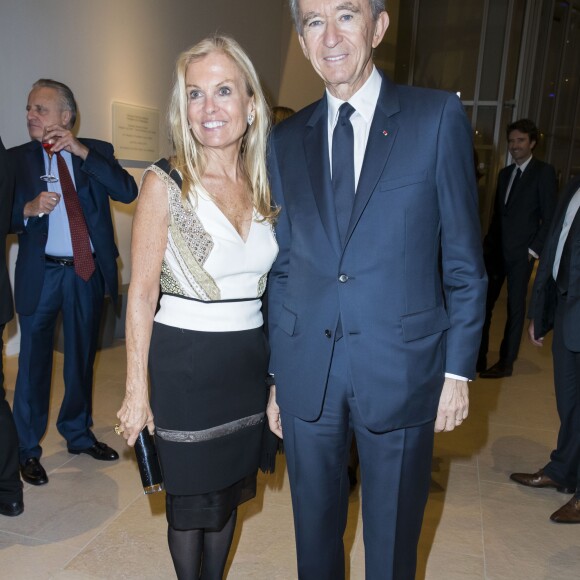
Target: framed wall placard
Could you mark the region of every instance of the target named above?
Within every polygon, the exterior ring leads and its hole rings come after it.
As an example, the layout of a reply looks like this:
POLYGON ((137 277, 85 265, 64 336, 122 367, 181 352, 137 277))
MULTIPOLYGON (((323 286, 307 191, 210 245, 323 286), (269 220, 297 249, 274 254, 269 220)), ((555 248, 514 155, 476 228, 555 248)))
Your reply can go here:
POLYGON ((119 102, 113 102, 112 106, 113 132, 113 143, 117 159, 122 160, 150 162, 156 161, 159 157, 159 113, 158 109, 127 104, 119 102))

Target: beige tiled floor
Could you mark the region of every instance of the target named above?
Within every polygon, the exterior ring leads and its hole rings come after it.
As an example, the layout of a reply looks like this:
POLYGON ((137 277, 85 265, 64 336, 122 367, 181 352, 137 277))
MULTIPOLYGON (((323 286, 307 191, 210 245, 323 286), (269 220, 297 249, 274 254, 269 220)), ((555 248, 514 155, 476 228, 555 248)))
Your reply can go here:
MULTIPOLYGON (((548 516, 569 498, 554 491, 523 489, 508 480, 511 470, 534 470, 544 464, 554 443, 558 424, 552 387, 549 342, 541 351, 524 342, 513 378, 496 381, 476 380, 471 387, 471 418, 458 432, 436 436, 432 489, 420 542, 418 578, 433 580, 498 580, 541 579, 576 580, 580 575, 580 527, 551 524, 548 516)), ((113 464, 99 463, 86 456, 70 456, 54 425, 62 392, 62 356, 57 352, 50 428, 43 443, 43 463, 50 475, 49 485, 25 488, 25 513, 17 518, 0 517, 0 577, 12 580, 51 579, 63 580, 158 579, 175 578, 165 540, 164 498, 160 495, 146 497, 141 494, 137 470, 131 450, 124 450, 112 430, 124 388, 125 344, 119 342, 100 353, 96 367, 94 407, 95 433, 101 439, 123 451, 121 460, 113 464)), ((276 475, 260 478, 258 498, 242 506, 228 573, 229 580, 284 580, 296 578, 289 487, 282 457, 276 475)), ((346 551, 350 554, 349 579, 364 579, 364 554, 359 489, 350 502, 349 525, 345 539, 346 551)), ((11 398, 16 373, 17 359, 6 359, 6 381, 11 398)), ((502 317, 499 312, 492 345, 496 348, 502 317)))

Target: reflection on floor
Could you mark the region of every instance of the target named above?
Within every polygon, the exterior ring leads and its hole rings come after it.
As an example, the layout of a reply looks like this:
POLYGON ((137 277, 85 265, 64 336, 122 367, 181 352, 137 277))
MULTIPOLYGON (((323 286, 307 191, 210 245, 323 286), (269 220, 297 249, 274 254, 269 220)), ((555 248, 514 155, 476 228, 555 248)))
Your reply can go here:
MULTIPOLYGON (((570 498, 553 490, 533 490, 516 486, 508 477, 511 471, 534 471, 545 463, 556 438, 557 420, 551 375, 550 343, 538 350, 525 340, 512 377, 501 380, 477 380, 471 384, 471 417, 456 433, 437 435, 433 464, 433 481, 420 544, 418 578, 434 580, 503 579, 578 579, 580 566, 580 527, 551 524, 548 516, 570 498)), ((55 372, 50 427, 43 444, 43 464, 49 473, 50 483, 40 488, 25 486, 25 514, 16 518, 0 517, 0 577, 12 580, 49 579, 68 580, 150 579, 155 580, 175 578, 167 548, 163 494, 147 497, 140 492, 140 483, 132 451, 125 449, 112 430, 124 388, 125 350, 121 340, 99 354, 95 377, 94 415, 96 436, 122 452, 120 461, 110 464, 98 462, 87 456, 70 456, 54 425, 62 394, 62 355, 55 352, 55 372)), ((276 475, 260 478, 258 497, 241 508, 237 533, 228 571, 228 579, 285 580, 296 578, 290 496, 284 461, 280 457, 276 475)), ((359 489, 350 500, 349 523, 345 539, 346 551, 350 556, 349 579, 364 579, 364 554, 359 489)), ((7 389, 12 398, 17 366, 15 357, 5 361, 7 389)), ((492 345, 497 348, 498 328, 492 337, 492 345)))

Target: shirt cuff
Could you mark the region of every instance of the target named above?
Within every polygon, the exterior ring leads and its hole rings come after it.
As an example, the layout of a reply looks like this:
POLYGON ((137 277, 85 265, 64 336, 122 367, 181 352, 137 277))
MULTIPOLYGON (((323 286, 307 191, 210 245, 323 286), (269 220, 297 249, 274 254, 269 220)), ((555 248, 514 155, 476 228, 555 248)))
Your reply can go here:
POLYGON ((471 379, 450 373, 445 373, 445 378, 449 378, 457 380, 459 380, 467 382, 471 382, 471 379))

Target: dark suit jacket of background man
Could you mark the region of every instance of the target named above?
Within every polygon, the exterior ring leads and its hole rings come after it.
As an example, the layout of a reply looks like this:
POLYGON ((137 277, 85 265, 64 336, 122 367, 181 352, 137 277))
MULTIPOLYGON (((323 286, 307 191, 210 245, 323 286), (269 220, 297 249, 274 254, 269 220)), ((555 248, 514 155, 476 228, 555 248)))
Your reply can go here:
POLYGON ((499 174, 492 218, 489 229, 484 241, 484 255, 489 280, 486 321, 484 327, 480 356, 480 360, 485 358, 487 354, 492 311, 506 276, 508 276, 508 310, 511 314, 506 324, 500 355, 500 359, 505 358, 512 364, 518 354, 525 317, 525 303, 529 279, 534 263, 529 260, 529 248, 539 256, 542 251, 556 203, 557 183, 555 171, 551 165, 532 157, 515 188, 509 195, 507 205, 505 201, 506 194, 515 164, 511 164, 501 170, 499 174))
POLYGON ((568 234, 569 252, 569 260, 562 259, 559 269, 568 268, 569 279, 565 297, 558 289, 552 275, 557 246, 566 212, 570 202, 575 193, 580 187, 580 177, 570 182, 561 195, 539 264, 534 285, 529 315, 534 321, 535 338, 544 337, 550 330, 554 329, 553 343, 552 347, 554 362, 554 378, 558 411, 561 423, 557 447, 552 453, 550 463, 544 468, 549 477, 565 486, 578 488, 576 496, 580 495, 580 210, 576 215, 568 234))
POLYGON ((22 484, 19 473, 18 464, 18 440, 11 411, 8 403, 5 399, 4 379, 2 364, 2 334, 5 325, 13 316, 13 310, 12 295, 6 260, 6 236, 9 230, 12 206, 13 192, 13 184, 12 173, 7 153, 0 138, 0 501, 7 502, 22 501, 22 484))
POLYGON ((515 164, 511 164, 502 169, 499 174, 492 219, 485 243, 486 256, 493 260, 498 267, 520 260, 528 260, 528 248, 540 255, 544 245, 556 203, 557 183, 555 171, 551 165, 532 157, 514 191, 511 191, 506 205, 504 200, 515 164))
MULTIPOLYGON (((79 157, 72 155, 75 184, 96 256, 96 265, 103 276, 108 293, 116 303, 118 296, 118 273, 116 260, 119 254, 114 238, 114 232, 108 196, 117 201, 129 203, 135 199, 137 191, 133 178, 127 173, 123 178, 123 187, 119 187, 119 174, 113 175, 111 167, 117 167, 111 144, 98 140, 81 138, 79 141, 92 150, 84 163, 79 157), (94 179, 92 175, 98 175, 100 180, 94 179), (111 180, 110 187, 106 180, 111 180)), ((45 247, 48 234, 48 216, 29 219, 26 228, 24 224, 23 210, 25 205, 47 187, 38 177, 45 171, 40 141, 31 141, 9 150, 15 173, 15 187, 12 230, 19 234, 19 249, 15 275, 15 304, 17 313, 28 315, 35 311, 43 284, 45 247)))
MULTIPOLYGON (((326 96, 274 127, 269 162, 273 198, 282 209, 276 226, 279 254, 271 272, 269 289, 270 369, 275 376, 276 398, 282 412, 305 421, 315 421, 321 414, 335 344, 335 332, 340 319, 343 333, 341 348, 347 351, 347 366, 362 421, 369 431, 381 433, 428 424, 431 432, 430 449, 413 449, 418 456, 432 454, 432 431, 446 372, 473 378, 483 316, 486 280, 482 257, 470 126, 456 96, 442 92, 396 85, 383 76, 344 247, 339 234, 329 167, 327 103, 326 96), (440 248, 443 254, 443 275, 439 268, 440 248)), ((398 558, 415 562, 416 545, 397 545, 398 558)), ((386 484, 380 502, 396 510, 397 497, 386 484)), ((381 538, 365 537, 365 548, 388 550, 381 538)), ((421 518, 423 511, 423 481, 409 487, 420 489, 414 497, 421 518)), ((387 577, 386 572, 366 570, 369 577, 387 577)), ((416 512, 406 518, 416 524, 416 512)), ((363 499, 367 510, 375 508, 363 499)), ((311 451, 302 446, 303 457, 311 451)), ((401 469, 390 464, 390 471, 401 469)))

